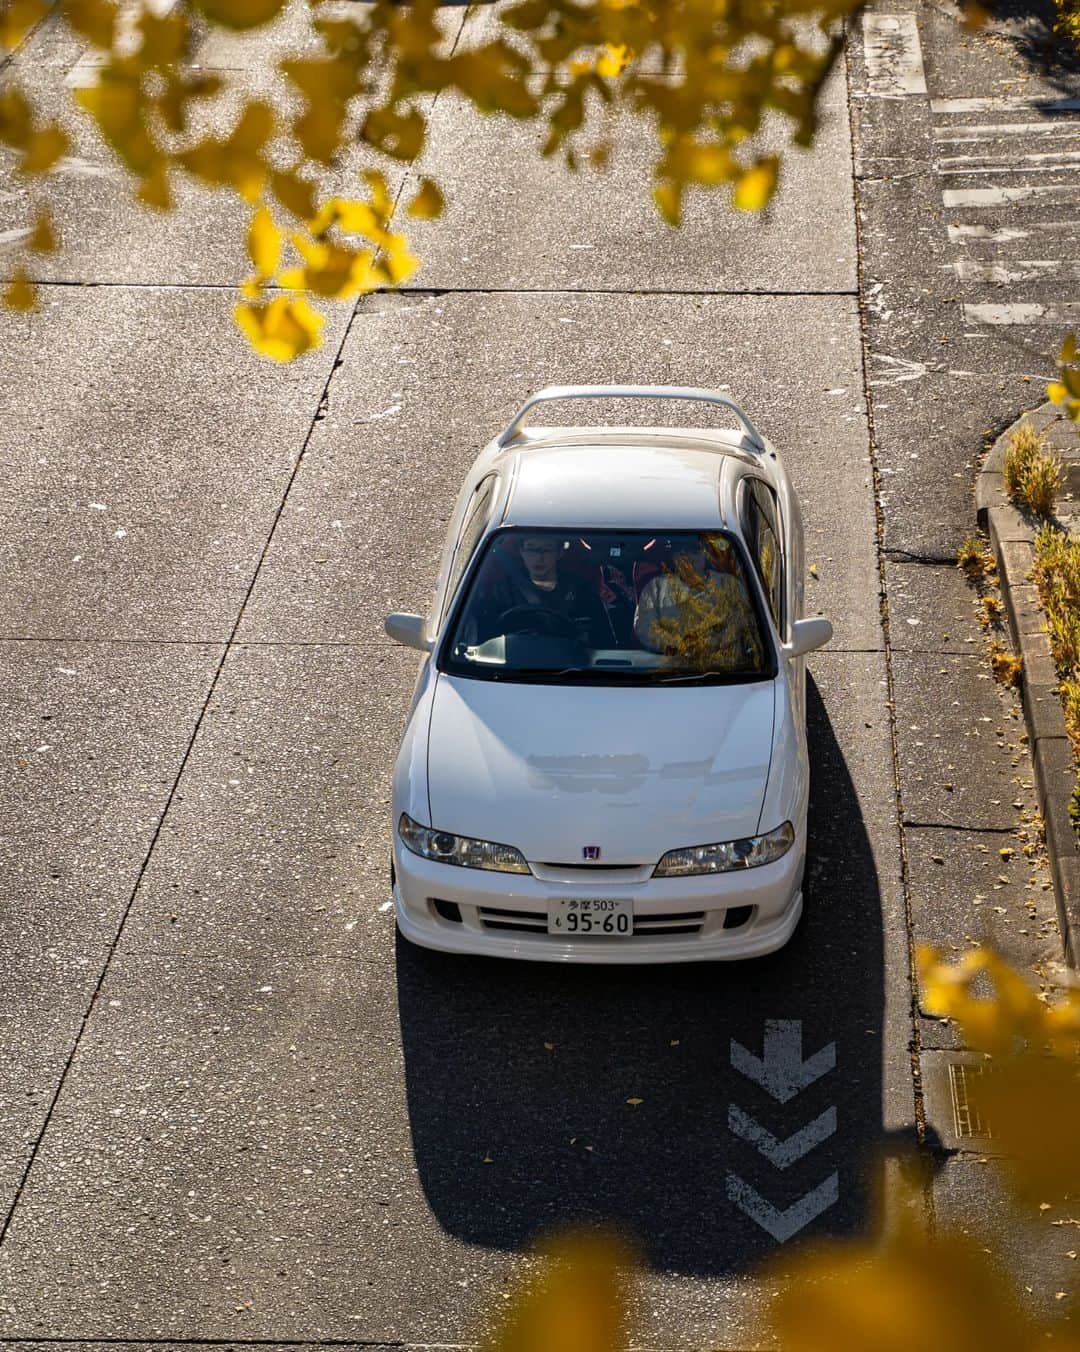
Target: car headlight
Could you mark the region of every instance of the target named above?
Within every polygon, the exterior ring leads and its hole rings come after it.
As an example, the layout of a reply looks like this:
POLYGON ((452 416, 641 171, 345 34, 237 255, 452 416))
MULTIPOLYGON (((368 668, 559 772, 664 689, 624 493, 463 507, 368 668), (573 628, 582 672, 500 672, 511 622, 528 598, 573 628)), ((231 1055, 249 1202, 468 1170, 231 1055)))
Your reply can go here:
POLYGON ((672 850, 663 856, 654 870, 654 877, 689 876, 724 872, 756 867, 776 861, 788 851, 795 839, 794 829, 788 821, 779 827, 763 835, 726 842, 672 850))
POLYGON ((403 843, 411 852, 433 861, 465 867, 512 873, 526 873, 530 871, 524 857, 516 848, 483 840, 460 836, 422 826, 406 814, 402 814, 398 823, 398 833, 403 843))

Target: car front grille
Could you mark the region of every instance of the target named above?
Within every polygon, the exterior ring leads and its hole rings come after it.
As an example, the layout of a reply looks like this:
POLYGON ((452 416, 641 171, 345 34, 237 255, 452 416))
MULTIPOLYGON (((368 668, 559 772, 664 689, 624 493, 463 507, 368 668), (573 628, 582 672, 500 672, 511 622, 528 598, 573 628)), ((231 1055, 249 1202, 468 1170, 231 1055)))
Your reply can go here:
MULTIPOLYGON (((633 937, 697 934, 701 931, 705 918, 703 912, 634 915, 633 937)), ((478 918, 485 929, 547 935, 547 916, 545 912, 486 907, 477 907, 478 918)), ((575 936, 575 942, 602 939, 604 935, 590 936, 575 936)))

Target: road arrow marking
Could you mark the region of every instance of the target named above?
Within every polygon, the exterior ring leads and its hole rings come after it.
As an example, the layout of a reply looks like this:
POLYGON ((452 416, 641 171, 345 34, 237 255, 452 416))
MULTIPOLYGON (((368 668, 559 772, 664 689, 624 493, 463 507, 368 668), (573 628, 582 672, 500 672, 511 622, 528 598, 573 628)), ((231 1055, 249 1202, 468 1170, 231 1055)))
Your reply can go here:
POLYGON ((757 1057, 732 1038, 730 1045, 730 1057, 733 1067, 763 1087, 780 1103, 784 1104, 836 1065, 835 1043, 831 1042, 804 1062, 802 1055, 802 1025, 800 1020, 765 1020, 763 1058, 757 1057))
POLYGON ((763 1197, 750 1185, 733 1173, 727 1173, 727 1196, 753 1221, 779 1243, 786 1242, 837 1201, 839 1196, 838 1174, 834 1171, 828 1178, 785 1210, 781 1211, 763 1197))
POLYGON ((777 1168, 786 1169, 837 1131, 836 1107, 830 1107, 813 1121, 783 1140, 779 1139, 736 1105, 730 1104, 728 1111, 728 1126, 733 1133, 756 1148, 777 1168))

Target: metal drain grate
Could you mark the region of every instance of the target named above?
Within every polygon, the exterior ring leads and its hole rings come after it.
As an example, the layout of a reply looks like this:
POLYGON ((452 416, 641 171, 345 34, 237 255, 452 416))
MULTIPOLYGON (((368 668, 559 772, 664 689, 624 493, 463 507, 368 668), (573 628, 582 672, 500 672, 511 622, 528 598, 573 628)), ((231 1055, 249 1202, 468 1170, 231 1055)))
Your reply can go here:
POLYGON ((948 1069, 955 1135, 958 1141, 973 1138, 993 1139, 993 1131, 985 1118, 979 1111, 973 1092, 978 1081, 991 1072, 989 1066, 955 1061, 949 1064, 948 1069))

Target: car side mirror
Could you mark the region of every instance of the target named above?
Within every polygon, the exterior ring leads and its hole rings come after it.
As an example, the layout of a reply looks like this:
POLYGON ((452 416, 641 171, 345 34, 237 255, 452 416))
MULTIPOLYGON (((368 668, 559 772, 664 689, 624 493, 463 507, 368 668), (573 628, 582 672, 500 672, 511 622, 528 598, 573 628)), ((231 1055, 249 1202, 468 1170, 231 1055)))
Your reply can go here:
POLYGON ((792 637, 790 643, 784 645, 784 655, 789 658, 796 658, 821 647, 830 641, 833 636, 833 628, 831 622, 824 618, 812 618, 794 622, 792 629, 792 637))
POLYGON ((391 613, 384 621, 385 632, 395 642, 422 652, 431 652, 433 645, 432 641, 426 636, 427 622, 423 616, 406 613, 391 613))

